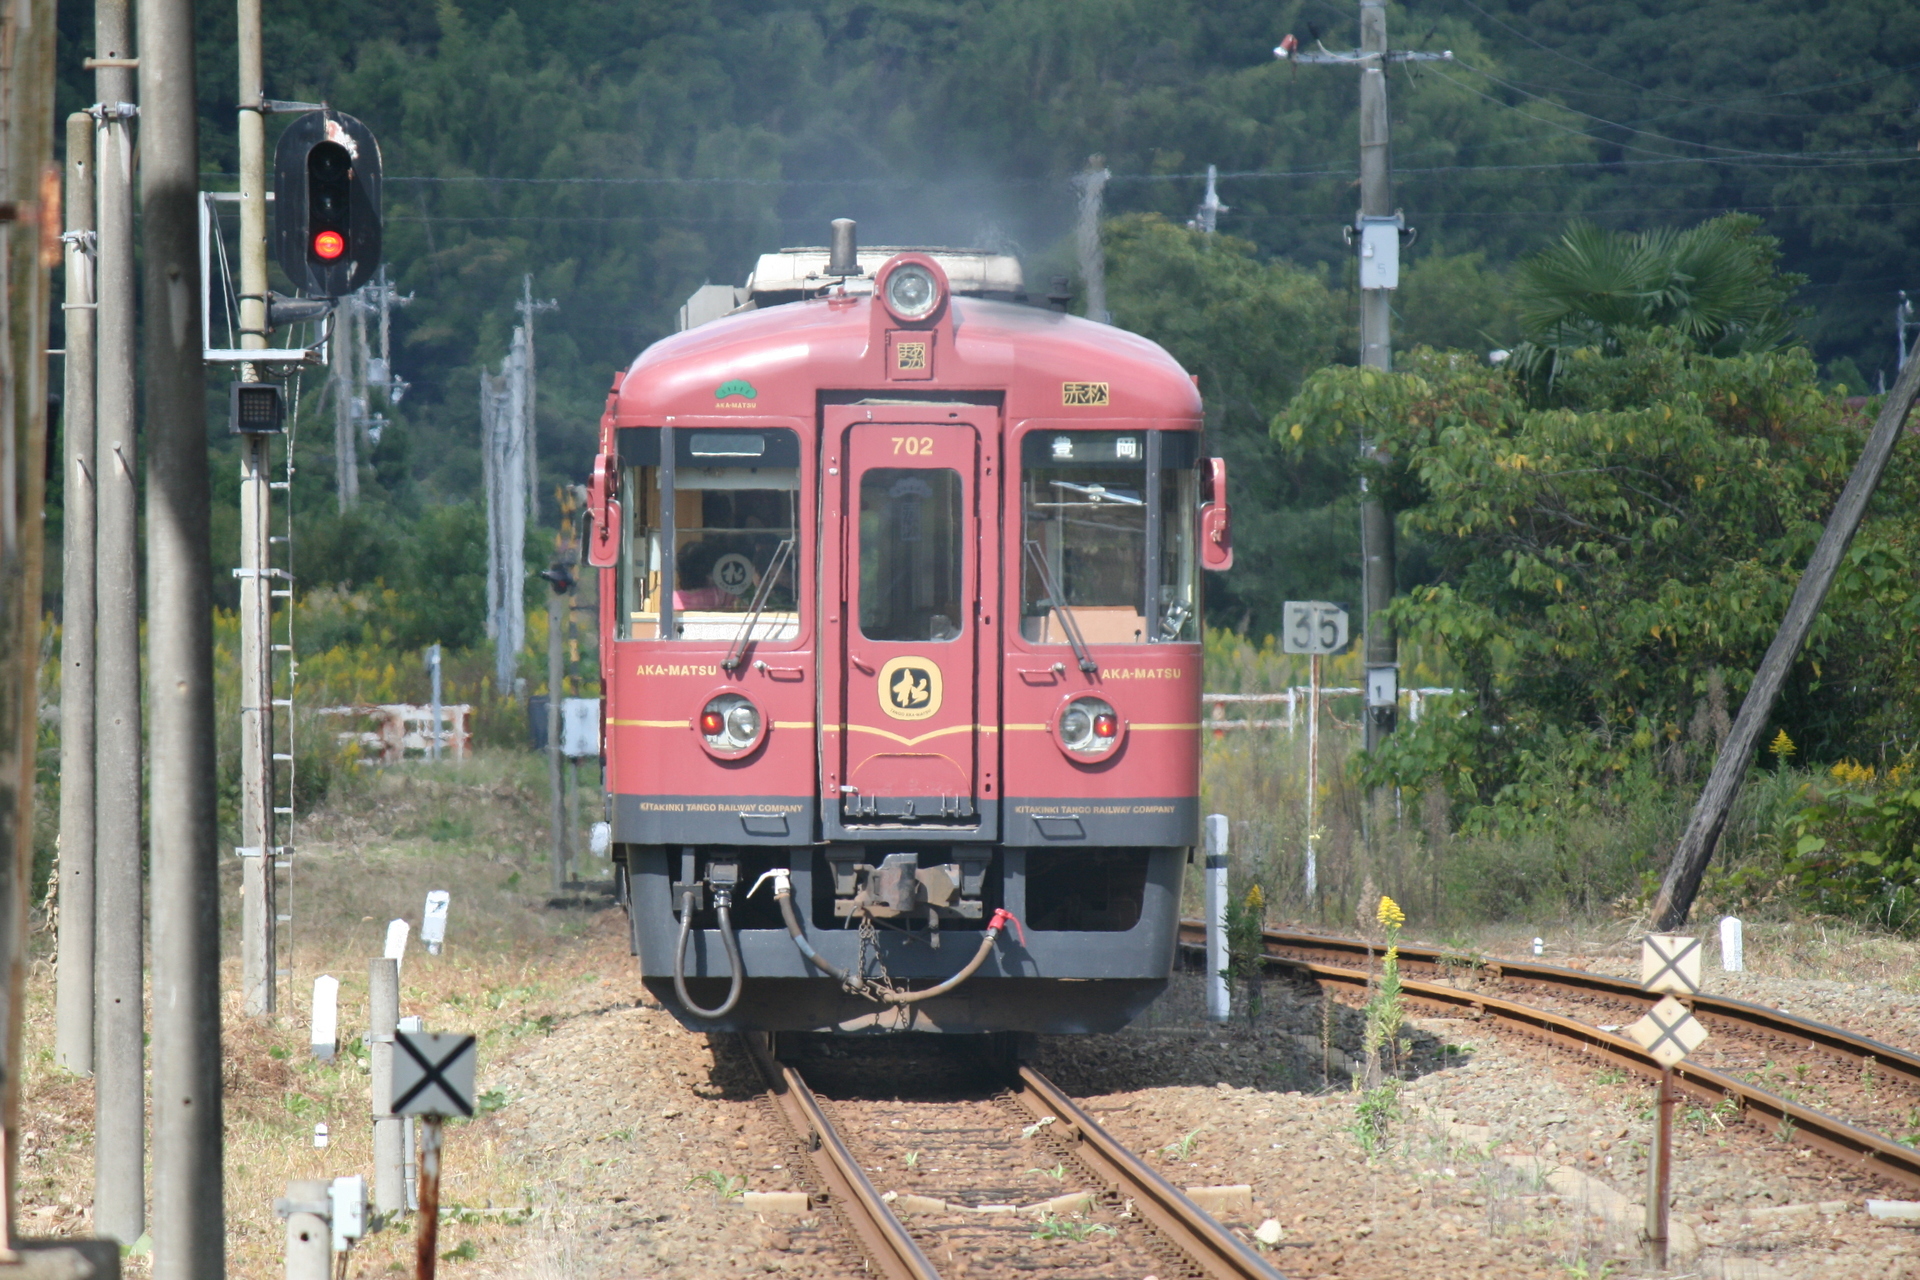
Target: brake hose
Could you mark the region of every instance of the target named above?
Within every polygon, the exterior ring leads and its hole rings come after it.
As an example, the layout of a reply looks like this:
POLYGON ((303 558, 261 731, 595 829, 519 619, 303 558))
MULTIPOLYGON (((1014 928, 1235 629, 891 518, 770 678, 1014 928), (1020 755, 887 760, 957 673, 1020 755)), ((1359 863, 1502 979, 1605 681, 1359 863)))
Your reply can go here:
POLYGON ((861 993, 893 1005, 916 1003, 949 992, 974 975, 986 960, 1005 924, 1012 922, 1023 945, 1024 932, 1016 918, 1004 908, 995 910, 975 954, 961 970, 935 986, 921 991, 874 991, 863 980, 852 979, 842 970, 820 955, 807 939, 793 903, 790 876, 786 870, 776 868, 761 877, 774 879, 774 893, 789 934, 801 954, 815 966, 841 983, 847 990, 861 993))
POLYGON ((731 982, 726 1000, 718 1008, 706 1009, 696 1004, 689 995, 684 980, 685 958, 692 925, 694 890, 690 886, 683 894, 680 928, 675 956, 673 977, 676 995, 687 1012, 699 1018, 719 1019, 733 1010, 742 992, 744 972, 740 954, 730 922, 730 890, 721 888, 714 889, 714 898, 722 940, 731 968, 731 982))

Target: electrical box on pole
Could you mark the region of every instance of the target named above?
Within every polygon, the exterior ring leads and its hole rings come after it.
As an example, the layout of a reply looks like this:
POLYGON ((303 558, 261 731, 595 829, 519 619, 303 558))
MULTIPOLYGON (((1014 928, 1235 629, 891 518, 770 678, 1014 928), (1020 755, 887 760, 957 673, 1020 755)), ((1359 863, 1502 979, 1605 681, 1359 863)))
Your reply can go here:
POLYGON ((377 139, 360 121, 344 113, 328 109, 300 115, 281 136, 275 154, 274 194, 276 255, 283 270, 308 297, 341 298, 369 281, 379 267, 381 250, 381 160, 377 139))

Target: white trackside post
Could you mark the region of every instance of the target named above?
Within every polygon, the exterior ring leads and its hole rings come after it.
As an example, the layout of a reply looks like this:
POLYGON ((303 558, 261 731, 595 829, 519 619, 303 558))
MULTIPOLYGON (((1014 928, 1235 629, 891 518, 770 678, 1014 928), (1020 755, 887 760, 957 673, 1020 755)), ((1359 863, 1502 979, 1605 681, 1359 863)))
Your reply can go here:
POLYGON ((339 980, 331 975, 322 975, 314 979, 312 1009, 311 1051, 315 1057, 324 1060, 331 1060, 337 1052, 338 1004, 339 980))
POLYGON ((1722 954, 1722 967, 1725 972, 1741 972, 1744 968, 1743 939, 1743 923, 1738 917, 1728 916, 1721 920, 1719 926, 1722 954))
POLYGON ((1204 868, 1206 926, 1206 970, 1207 1016, 1210 1021, 1225 1022, 1230 1018, 1230 994, 1226 973, 1228 958, 1226 915, 1228 892, 1228 818, 1222 814, 1211 814, 1205 821, 1204 868))

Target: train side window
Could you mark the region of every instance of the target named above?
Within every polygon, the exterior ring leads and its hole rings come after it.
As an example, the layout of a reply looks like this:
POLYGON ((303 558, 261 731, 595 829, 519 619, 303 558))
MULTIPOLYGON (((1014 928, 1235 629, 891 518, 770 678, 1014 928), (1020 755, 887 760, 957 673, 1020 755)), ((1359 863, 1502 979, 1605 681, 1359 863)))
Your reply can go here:
POLYGON ((791 432, 675 432, 675 466, 661 466, 660 430, 622 432, 623 464, 639 454, 640 464, 623 466, 624 542, 619 572, 621 640, 661 639, 663 623, 672 639, 731 643, 757 597, 763 596, 753 638, 765 642, 790 641, 799 635, 798 483, 797 444, 791 432))
POLYGON ((1021 636, 1031 643, 1068 644, 1056 605, 1065 604, 1088 644, 1193 641, 1198 635, 1195 541, 1199 487, 1196 432, 1056 431, 1041 429, 1028 432, 1022 443, 1023 548, 1021 636), (1156 626, 1148 635, 1149 596, 1156 626))
POLYGON ((963 490, 959 472, 949 468, 872 468, 861 476, 859 527, 859 617, 861 634, 874 641, 949 641, 960 637, 963 625, 963 490))

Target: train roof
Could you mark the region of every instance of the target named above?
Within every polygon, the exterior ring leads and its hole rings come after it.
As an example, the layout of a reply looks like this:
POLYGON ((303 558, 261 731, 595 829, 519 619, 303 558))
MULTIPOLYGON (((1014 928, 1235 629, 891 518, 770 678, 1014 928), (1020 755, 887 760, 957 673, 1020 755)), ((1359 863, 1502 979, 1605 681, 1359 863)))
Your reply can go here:
POLYGON ((1132 332, 1046 308, 951 291, 934 325, 904 329, 873 296, 870 282, 866 290, 850 289, 780 305, 738 311, 656 342, 638 357, 621 378, 612 408, 615 426, 663 425, 667 419, 777 416, 812 423, 821 396, 880 399, 961 400, 1001 399, 1008 423, 1027 418, 1157 420, 1170 428, 1199 426, 1202 410, 1196 382, 1164 348, 1132 332), (888 375, 888 343, 896 338, 928 338, 931 373, 907 381, 888 375))

